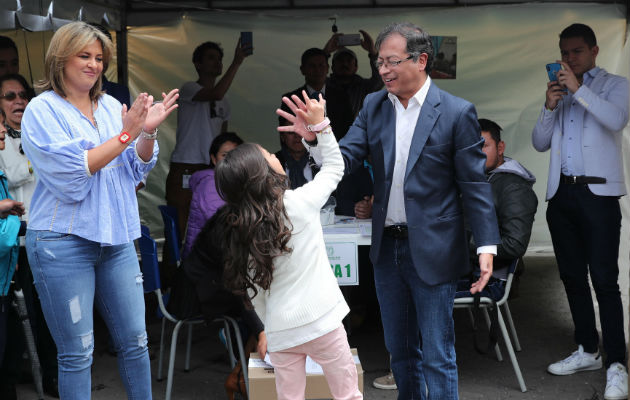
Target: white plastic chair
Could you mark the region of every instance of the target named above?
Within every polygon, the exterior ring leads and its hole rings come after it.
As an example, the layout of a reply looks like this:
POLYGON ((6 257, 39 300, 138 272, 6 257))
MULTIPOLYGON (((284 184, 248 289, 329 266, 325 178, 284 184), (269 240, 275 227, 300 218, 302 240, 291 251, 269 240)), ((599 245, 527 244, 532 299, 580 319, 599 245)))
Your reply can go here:
MULTIPOLYGON (((527 390, 514 350, 521 351, 520 343, 517 335, 508 303, 508 299, 510 292, 514 276, 519 260, 515 259, 509 267, 508 274, 505 288, 505 292, 502 298, 495 303, 492 299, 485 297, 480 297, 480 307, 483 312, 488 328, 492 324, 487 310, 496 304, 498 314, 498 321, 504 342, 506 347, 522 393, 527 391, 527 390), (509 326, 512 339, 508 333, 503 315, 504 312, 509 326)), ((472 297, 455 298, 454 303, 454 308, 467 308, 472 319, 472 312, 474 305, 474 298, 472 297)), ((498 343, 494 346, 498 361, 502 361, 503 359, 498 343)))

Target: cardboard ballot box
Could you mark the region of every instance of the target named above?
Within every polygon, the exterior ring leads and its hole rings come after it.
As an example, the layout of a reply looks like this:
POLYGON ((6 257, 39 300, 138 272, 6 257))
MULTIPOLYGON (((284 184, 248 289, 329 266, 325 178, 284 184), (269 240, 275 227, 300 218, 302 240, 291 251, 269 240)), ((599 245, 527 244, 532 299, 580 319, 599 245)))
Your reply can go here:
MULTIPOLYGON (((249 400, 273 400, 277 399, 275 380, 275 375, 272 368, 259 366, 260 360, 258 353, 251 353, 248 369, 249 387, 249 400)), ((332 397, 324 374, 307 374, 306 381, 305 399, 331 399, 332 397)), ((356 348, 351 350, 354 357, 357 369, 359 390, 363 393, 363 370, 359 360, 356 348)))

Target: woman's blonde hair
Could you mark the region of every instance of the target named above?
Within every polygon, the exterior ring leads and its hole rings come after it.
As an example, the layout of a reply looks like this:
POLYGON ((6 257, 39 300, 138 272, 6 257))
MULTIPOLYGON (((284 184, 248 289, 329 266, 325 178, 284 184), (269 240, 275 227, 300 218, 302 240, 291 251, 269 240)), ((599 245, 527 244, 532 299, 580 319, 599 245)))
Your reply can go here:
MULTIPOLYGON (((42 90, 53 90, 61 96, 66 97, 66 85, 64 79, 64 68, 67 61, 95 40, 98 40, 102 46, 102 59, 105 66, 111 59, 113 46, 109 38, 96 28, 84 22, 78 21, 66 24, 56 31, 52 38, 45 57, 45 61, 44 78, 35 85, 36 88, 42 90)), ((89 92, 91 100, 97 100, 102 94, 102 73, 89 92)))

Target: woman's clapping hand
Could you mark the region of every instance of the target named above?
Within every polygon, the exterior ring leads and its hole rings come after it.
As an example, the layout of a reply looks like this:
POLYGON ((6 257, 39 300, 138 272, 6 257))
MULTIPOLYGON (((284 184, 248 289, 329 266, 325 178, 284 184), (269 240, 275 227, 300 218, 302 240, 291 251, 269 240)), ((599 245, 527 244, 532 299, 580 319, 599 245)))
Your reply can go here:
POLYGON ((162 93, 163 101, 154 103, 150 106, 143 128, 145 132, 152 132, 167 118, 170 113, 178 107, 176 102, 179 96, 179 89, 173 89, 168 94, 162 93))
POLYGON ((173 89, 168 94, 162 93, 163 101, 154 103, 153 96, 141 92, 129 109, 124 104, 122 111, 123 131, 126 131, 133 139, 137 138, 142 130, 149 133, 153 132, 177 106, 176 102, 179 96, 178 89, 173 89))

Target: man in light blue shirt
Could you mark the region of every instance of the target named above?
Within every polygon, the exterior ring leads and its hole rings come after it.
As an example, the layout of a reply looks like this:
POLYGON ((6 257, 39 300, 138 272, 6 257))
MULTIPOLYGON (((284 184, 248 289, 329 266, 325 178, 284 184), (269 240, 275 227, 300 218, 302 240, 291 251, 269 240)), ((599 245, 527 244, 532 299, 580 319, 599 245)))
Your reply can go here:
POLYGON ((588 278, 589 274, 598 300, 604 348, 606 353, 607 381, 604 399, 627 399, 627 381, 623 311, 618 282, 618 254, 620 237, 621 215, 618 198, 626 194, 622 162, 621 132, 628 122, 628 82, 625 78, 611 74, 596 66, 595 60, 599 50, 594 33, 590 27, 582 24, 573 24, 561 32, 559 45, 561 52, 563 69, 557 73, 557 80, 547 83, 546 102, 532 134, 533 145, 539 152, 550 150, 550 165, 546 199, 548 200, 547 218, 561 278, 565 287, 575 327, 574 337, 579 349, 565 359, 549 365, 548 372, 557 375, 568 375, 580 371, 602 368, 602 360, 598 350, 599 336, 596 328, 595 315, 588 278))

